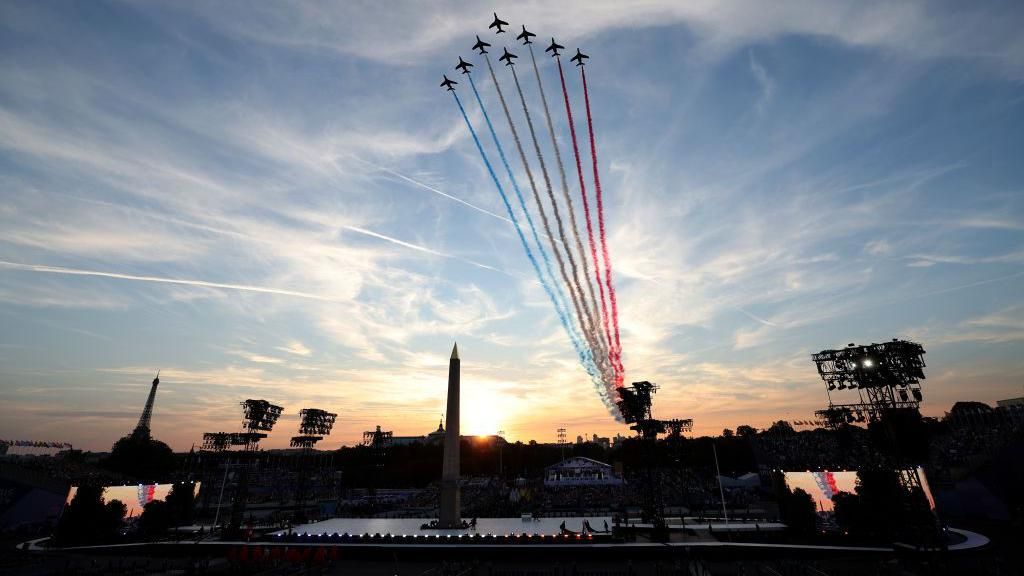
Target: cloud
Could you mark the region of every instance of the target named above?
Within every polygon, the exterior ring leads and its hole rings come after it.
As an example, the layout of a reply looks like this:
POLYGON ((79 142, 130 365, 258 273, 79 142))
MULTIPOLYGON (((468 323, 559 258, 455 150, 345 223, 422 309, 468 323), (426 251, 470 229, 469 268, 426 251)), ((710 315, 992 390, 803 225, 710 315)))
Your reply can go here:
MULTIPOLYGON (((721 52, 787 35, 829 38, 853 47, 878 48, 918 58, 953 57, 975 58, 1004 73, 1018 77, 1024 70, 1024 45, 1015 34, 1014 18, 1002 18, 1002 9, 979 5, 970 10, 945 11, 924 2, 899 3, 789 0, 766 5, 750 0, 675 2, 670 0, 628 4, 609 0, 584 2, 524 2, 496 10, 515 27, 522 22, 531 23, 542 36, 553 31, 560 38, 586 40, 609 30, 681 25, 690 29, 710 51, 721 52)), ((396 65, 411 65, 437 56, 477 30, 483 31, 490 15, 476 4, 452 1, 425 10, 411 4, 366 19, 367 9, 363 3, 324 4, 311 1, 285 5, 265 4, 255 8, 247 3, 222 3, 218 12, 200 10, 195 13, 226 33, 245 40, 304 50, 328 49, 396 65)))
POLYGON ((754 58, 753 51, 749 51, 748 56, 751 73, 752 73, 760 88, 760 94, 755 104, 755 108, 759 116, 764 114, 766 108, 770 103, 774 96, 775 90, 775 81, 769 75, 763 66, 754 58))
POLYGON ((300 341, 296 340, 292 340, 285 346, 278 347, 277 349, 297 356, 308 357, 312 354, 312 351, 300 341))
POLYGON ((889 243, 884 239, 880 239, 876 240, 873 240, 867 243, 864 248, 864 252, 872 256, 884 256, 889 254, 892 249, 889 243))

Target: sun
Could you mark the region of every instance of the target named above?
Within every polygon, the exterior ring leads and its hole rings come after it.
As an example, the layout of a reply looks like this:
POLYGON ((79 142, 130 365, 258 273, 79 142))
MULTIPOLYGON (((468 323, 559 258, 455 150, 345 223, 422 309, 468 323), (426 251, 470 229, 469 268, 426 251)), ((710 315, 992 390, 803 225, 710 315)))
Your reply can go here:
POLYGON ((483 436, 496 434, 501 427, 506 416, 506 411, 503 407, 504 402, 500 395, 481 390, 482 391, 466 393, 460 407, 460 434, 483 436))

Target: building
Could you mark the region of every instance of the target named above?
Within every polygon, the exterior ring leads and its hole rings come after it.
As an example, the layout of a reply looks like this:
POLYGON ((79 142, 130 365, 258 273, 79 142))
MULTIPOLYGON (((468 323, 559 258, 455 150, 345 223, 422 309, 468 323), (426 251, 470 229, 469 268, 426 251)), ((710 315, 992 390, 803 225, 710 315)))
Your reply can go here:
POLYGON ((573 457, 552 465, 545 468, 544 482, 545 486, 575 486, 598 485, 620 485, 624 483, 622 477, 615 474, 611 465, 588 458, 582 457, 573 457))
POLYGON ((394 446, 418 444, 441 444, 444 438, 445 434, 443 423, 444 422, 440 421, 437 429, 425 435, 417 436, 393 436, 390 443, 394 446))

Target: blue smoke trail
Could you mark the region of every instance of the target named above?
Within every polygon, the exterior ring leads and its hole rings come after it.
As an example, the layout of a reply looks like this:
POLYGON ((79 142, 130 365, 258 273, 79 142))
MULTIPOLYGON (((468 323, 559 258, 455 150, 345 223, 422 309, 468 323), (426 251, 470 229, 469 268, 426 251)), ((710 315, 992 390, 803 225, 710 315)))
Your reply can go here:
MULTIPOLYGON (((567 333, 582 365, 598 389, 604 389, 599 370, 594 361, 590 350, 582 345, 581 337, 577 333, 564 308, 565 304, 561 301, 545 279, 513 212, 507 197, 470 123, 459 98, 455 95, 457 101, 487 167, 498 188, 525 250, 541 283, 552 302, 559 319, 567 333)), ((531 216, 526 208, 524 199, 512 172, 503 149, 471 75, 467 75, 471 86, 505 168, 508 173, 519 202, 523 210, 535 241, 544 260, 549 274, 554 277, 548 256, 541 243, 531 216)), ((613 415, 618 416, 618 410, 602 396, 602 399, 613 415)), ((564 301, 565 295, 559 294, 564 301)))

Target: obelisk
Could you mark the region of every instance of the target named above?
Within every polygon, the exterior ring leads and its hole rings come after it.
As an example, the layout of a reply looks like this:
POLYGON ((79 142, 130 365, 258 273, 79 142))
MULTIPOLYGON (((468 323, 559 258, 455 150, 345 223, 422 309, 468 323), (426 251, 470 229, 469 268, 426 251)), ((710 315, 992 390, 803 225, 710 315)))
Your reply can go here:
POLYGON ((440 502, 438 523, 440 528, 452 528, 461 527, 460 495, 459 490, 460 458, 460 361, 456 343, 453 347, 449 365, 447 405, 440 502))

